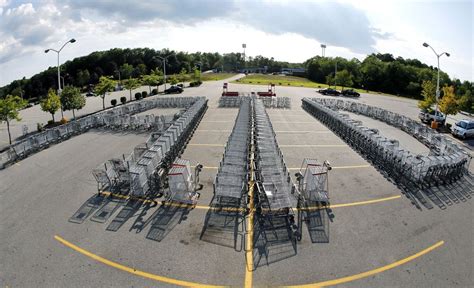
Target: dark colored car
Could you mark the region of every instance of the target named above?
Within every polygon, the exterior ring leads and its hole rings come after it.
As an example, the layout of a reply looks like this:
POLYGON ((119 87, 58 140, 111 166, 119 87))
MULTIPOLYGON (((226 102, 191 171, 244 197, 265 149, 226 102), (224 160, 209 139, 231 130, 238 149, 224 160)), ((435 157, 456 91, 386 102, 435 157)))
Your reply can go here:
POLYGON ((328 89, 322 89, 318 90, 319 93, 325 95, 339 96, 340 94, 340 92, 336 90, 331 88, 326 88, 328 89))
POLYGON ((360 97, 360 94, 352 89, 348 89, 346 90, 342 90, 341 93, 343 96, 360 97))
POLYGON ((178 93, 182 93, 184 91, 183 88, 182 88, 178 86, 171 86, 171 87, 165 90, 165 94, 178 93))
POLYGON ((95 94, 91 91, 90 91, 86 93, 87 98, 88 97, 95 96, 95 94))

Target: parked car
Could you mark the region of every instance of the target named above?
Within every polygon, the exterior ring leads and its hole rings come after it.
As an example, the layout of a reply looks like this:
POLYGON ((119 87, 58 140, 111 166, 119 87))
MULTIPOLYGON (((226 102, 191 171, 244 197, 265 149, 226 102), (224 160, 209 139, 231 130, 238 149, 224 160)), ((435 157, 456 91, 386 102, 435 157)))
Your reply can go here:
POLYGON ((182 88, 184 88, 184 84, 180 83, 180 84, 175 85, 182 88))
POLYGON ((86 93, 87 98, 88 97, 95 96, 95 94, 91 91, 90 91, 86 93))
POLYGON ((438 111, 436 115, 435 116, 435 111, 431 109, 427 109, 425 110, 421 110, 419 114, 419 119, 424 123, 430 123, 434 121, 435 121, 441 124, 442 125, 444 125, 446 121, 446 116, 442 113, 438 111))
POLYGON ((183 88, 182 88, 178 86, 171 86, 171 87, 165 90, 165 94, 178 93, 182 93, 184 91, 183 88))
POLYGON ((352 89, 348 89, 346 90, 342 90, 341 93, 343 96, 360 97, 360 94, 352 89))
POLYGON ((339 96, 340 94, 340 92, 334 89, 330 88, 325 88, 327 89, 322 89, 318 90, 319 93, 325 95, 339 96))
POLYGON ((451 129, 452 136, 456 136, 465 139, 470 137, 474 137, 474 120, 462 120, 454 124, 451 129))

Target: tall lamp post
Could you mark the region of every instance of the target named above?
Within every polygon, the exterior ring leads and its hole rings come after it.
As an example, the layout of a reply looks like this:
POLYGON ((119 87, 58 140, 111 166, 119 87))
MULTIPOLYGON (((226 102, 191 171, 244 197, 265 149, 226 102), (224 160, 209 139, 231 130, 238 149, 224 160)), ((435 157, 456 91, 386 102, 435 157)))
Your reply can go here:
POLYGON ((245 52, 246 46, 245 42, 243 45, 242 43, 243 53, 244 68, 244 72, 246 72, 246 65, 244 64, 246 64, 245 60, 246 62, 246 54, 245 52))
POLYGON ((164 90, 166 90, 166 62, 167 58, 173 55, 175 53, 171 53, 171 54, 165 57, 155 56, 160 59, 161 59, 163 63, 163 67, 164 81, 164 90))
MULTIPOLYGON (((59 50, 53 49, 46 49, 45 52, 46 53, 50 52, 48 51, 53 51, 57 53, 57 65, 58 83, 58 95, 59 97, 62 91, 61 85, 60 66, 60 62, 59 57, 60 53, 65 46, 69 43, 74 43, 77 41, 73 38, 63 44, 59 50)), ((61 114, 62 118, 64 118, 62 106, 61 104, 61 114)))
POLYGON ((325 51, 326 45, 325 44, 321 44, 322 52, 322 57, 325 57, 325 51))
POLYGON ((438 114, 438 101, 440 94, 439 86, 440 74, 440 64, 439 60, 441 56, 445 55, 450 58, 450 54, 448 52, 444 52, 440 54, 437 53, 432 46, 431 46, 425 42, 423 44, 424 47, 430 47, 437 57, 437 77, 436 96, 435 116, 439 115, 438 114))

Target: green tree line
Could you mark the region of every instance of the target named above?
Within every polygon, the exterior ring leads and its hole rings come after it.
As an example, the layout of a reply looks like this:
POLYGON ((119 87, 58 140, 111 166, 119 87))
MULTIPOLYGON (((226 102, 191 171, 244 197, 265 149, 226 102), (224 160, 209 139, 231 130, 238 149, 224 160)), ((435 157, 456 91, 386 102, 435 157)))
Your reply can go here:
MULTIPOLYGON (((110 77, 116 80, 122 79, 122 84, 127 80, 133 78, 140 78, 151 84, 144 84, 151 86, 155 85, 156 79, 148 79, 146 75, 156 74, 164 69, 160 57, 168 56, 166 63, 166 73, 178 75, 185 71, 190 72, 199 66, 204 71, 213 69, 227 71, 236 71, 244 67, 267 67, 268 72, 279 72, 282 68, 291 67, 305 67, 307 72, 307 78, 315 82, 333 84, 376 91, 419 99, 423 98, 421 94, 423 81, 429 81, 436 82, 437 72, 436 68, 422 63, 416 59, 406 59, 388 54, 369 54, 362 62, 355 58, 350 60, 340 57, 333 58, 316 56, 300 64, 284 62, 261 56, 243 58, 243 53, 191 53, 172 51, 167 49, 157 50, 146 48, 122 49, 116 48, 105 51, 94 52, 86 56, 76 58, 61 65, 61 74, 64 78, 66 85, 79 87, 84 91, 89 84, 96 85, 103 76, 110 77), (334 75, 336 62, 338 74, 334 75)), ((28 100, 38 100, 43 98, 47 95, 50 88, 57 89, 57 68, 49 67, 48 69, 35 75, 29 79, 16 80, 0 89, 0 98, 4 98, 8 95, 20 96, 28 100)), ((474 83, 467 81, 462 82, 458 79, 451 79, 446 73, 440 71, 440 86, 453 86, 455 95, 459 101, 462 110, 474 111, 474 83)), ((169 80, 175 80, 173 76, 169 80)))
MULTIPOLYGON (((307 60, 305 64, 308 79, 320 83, 326 83, 333 86, 335 81, 338 86, 348 86, 418 99, 423 99, 422 90, 422 85, 426 80, 436 84, 437 76, 437 69, 422 63, 416 59, 405 59, 401 57, 394 58, 392 54, 382 54, 381 53, 368 55, 362 62, 355 58, 350 60, 340 57, 334 58, 317 56, 307 60), (337 69, 336 80, 334 77, 336 62, 337 64, 337 69)), ((444 72, 440 70, 440 82, 441 98, 443 95, 443 91, 442 87, 448 86, 452 86, 454 90, 454 95, 458 101, 461 110, 474 112, 474 82, 464 81, 462 82, 458 79, 452 79, 444 72)))

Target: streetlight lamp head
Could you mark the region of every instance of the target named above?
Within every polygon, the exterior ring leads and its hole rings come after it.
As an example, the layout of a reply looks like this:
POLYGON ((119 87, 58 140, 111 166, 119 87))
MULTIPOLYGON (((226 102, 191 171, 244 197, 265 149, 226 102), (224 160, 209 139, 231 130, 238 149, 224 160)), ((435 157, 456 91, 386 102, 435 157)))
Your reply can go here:
POLYGON ((425 41, 423 44, 424 47, 428 47, 429 46, 425 41))
POLYGON ((448 52, 445 53, 447 57, 450 57, 450 53, 446 53, 448 52))
POLYGON ((73 38, 68 42, 73 43, 75 43, 77 41, 73 38))
POLYGON ((43 52, 47 53, 51 50, 49 49, 47 49, 43 52))

